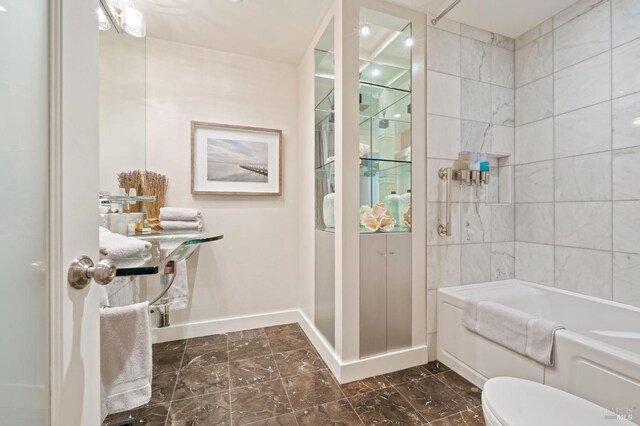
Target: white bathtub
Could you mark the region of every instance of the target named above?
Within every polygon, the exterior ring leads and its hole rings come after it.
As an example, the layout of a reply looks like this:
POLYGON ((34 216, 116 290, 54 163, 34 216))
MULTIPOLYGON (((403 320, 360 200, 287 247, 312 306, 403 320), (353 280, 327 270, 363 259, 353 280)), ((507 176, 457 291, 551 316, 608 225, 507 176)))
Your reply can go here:
POLYGON ((627 417, 631 416, 637 424, 640 420, 640 309, 629 306, 518 280, 501 281, 439 289, 437 304, 437 333, 438 359, 481 388, 487 379, 498 376, 519 377, 547 384, 579 396, 627 417), (462 311, 465 298, 471 295, 479 299, 497 302, 564 325, 567 329, 556 332, 554 351, 554 366, 546 367, 530 359, 494 343, 462 327, 462 311))

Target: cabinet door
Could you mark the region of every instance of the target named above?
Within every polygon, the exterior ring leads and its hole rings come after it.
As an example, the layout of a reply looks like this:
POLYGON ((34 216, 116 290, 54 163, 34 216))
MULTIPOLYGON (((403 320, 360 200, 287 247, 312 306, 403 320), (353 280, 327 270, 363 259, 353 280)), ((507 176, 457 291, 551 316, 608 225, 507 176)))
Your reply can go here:
POLYGON ((387 257, 386 234, 362 234, 360 238, 360 356, 364 357, 387 352, 386 336, 387 324, 387 312, 386 301, 387 297, 386 280, 386 261, 387 257))
POLYGON ((412 292, 412 284, 411 233, 387 235, 387 247, 386 294, 387 302, 386 306, 387 328, 387 350, 390 351, 411 346, 412 338, 411 330, 412 308, 411 298, 412 292))
POLYGON ((316 230, 315 237, 315 324, 318 329, 330 344, 335 348, 335 244, 334 233, 316 230))

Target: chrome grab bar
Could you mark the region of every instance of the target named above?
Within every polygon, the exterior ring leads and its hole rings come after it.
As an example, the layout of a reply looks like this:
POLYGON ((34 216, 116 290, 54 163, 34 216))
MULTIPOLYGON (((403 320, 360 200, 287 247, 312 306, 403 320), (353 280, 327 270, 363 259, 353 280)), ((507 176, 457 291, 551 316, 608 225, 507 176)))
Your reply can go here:
POLYGON ((445 224, 438 224, 438 234, 443 237, 447 236, 451 236, 451 183, 453 171, 449 166, 448 168, 440 168, 438 174, 440 178, 446 181, 446 191, 445 198, 446 196, 445 209, 445 224))

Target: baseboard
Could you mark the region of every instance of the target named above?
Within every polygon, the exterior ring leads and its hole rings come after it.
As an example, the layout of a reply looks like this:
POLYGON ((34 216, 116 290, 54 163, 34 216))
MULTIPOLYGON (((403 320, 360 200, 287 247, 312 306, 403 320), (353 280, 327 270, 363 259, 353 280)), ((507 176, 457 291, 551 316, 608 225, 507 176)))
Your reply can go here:
POLYGON ((164 328, 156 328, 152 329, 152 341, 155 343, 206 336, 210 335, 278 325, 299 322, 301 313, 297 310, 291 310, 289 311, 282 311, 239 317, 234 317, 193 323, 172 325, 164 328))
POLYGON ((165 328, 157 328, 152 330, 152 342, 157 343, 170 341, 271 326, 297 322, 303 330, 328 367, 340 383, 345 383, 408 368, 428 362, 428 353, 427 346, 421 346, 392 352, 349 362, 343 362, 336 355, 332 347, 307 317, 299 310, 290 310, 249 316, 220 319, 195 323, 173 325, 165 328))
POLYGON ((427 346, 421 346, 413 348, 396 351, 346 363, 341 361, 336 355, 331 346, 324 338, 314 325, 308 319, 302 312, 299 312, 300 319, 299 323, 307 336, 336 378, 341 383, 346 383, 411 367, 418 365, 424 364, 428 362, 428 355, 427 346))

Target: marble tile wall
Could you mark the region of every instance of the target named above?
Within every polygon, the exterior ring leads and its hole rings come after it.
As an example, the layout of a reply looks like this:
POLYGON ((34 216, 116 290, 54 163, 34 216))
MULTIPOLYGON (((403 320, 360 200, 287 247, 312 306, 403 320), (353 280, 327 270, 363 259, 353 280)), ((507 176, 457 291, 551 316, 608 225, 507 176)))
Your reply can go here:
POLYGON ((452 237, 440 237, 437 233, 438 224, 444 220, 444 183, 437 176, 438 168, 454 166, 459 151, 496 151, 513 155, 515 133, 514 64, 515 40, 506 37, 444 19, 435 26, 429 26, 427 36, 428 49, 427 58, 428 77, 427 160, 428 180, 427 209, 428 231, 427 244, 428 322, 427 327, 429 343, 435 342, 436 322, 436 292, 438 288, 515 277, 514 205, 489 205, 482 201, 483 194, 478 191, 453 185, 452 237))
POLYGON ((582 0, 515 39, 515 193, 515 277, 522 279, 634 305, 640 306, 640 144, 640 13, 640 0, 582 0))

